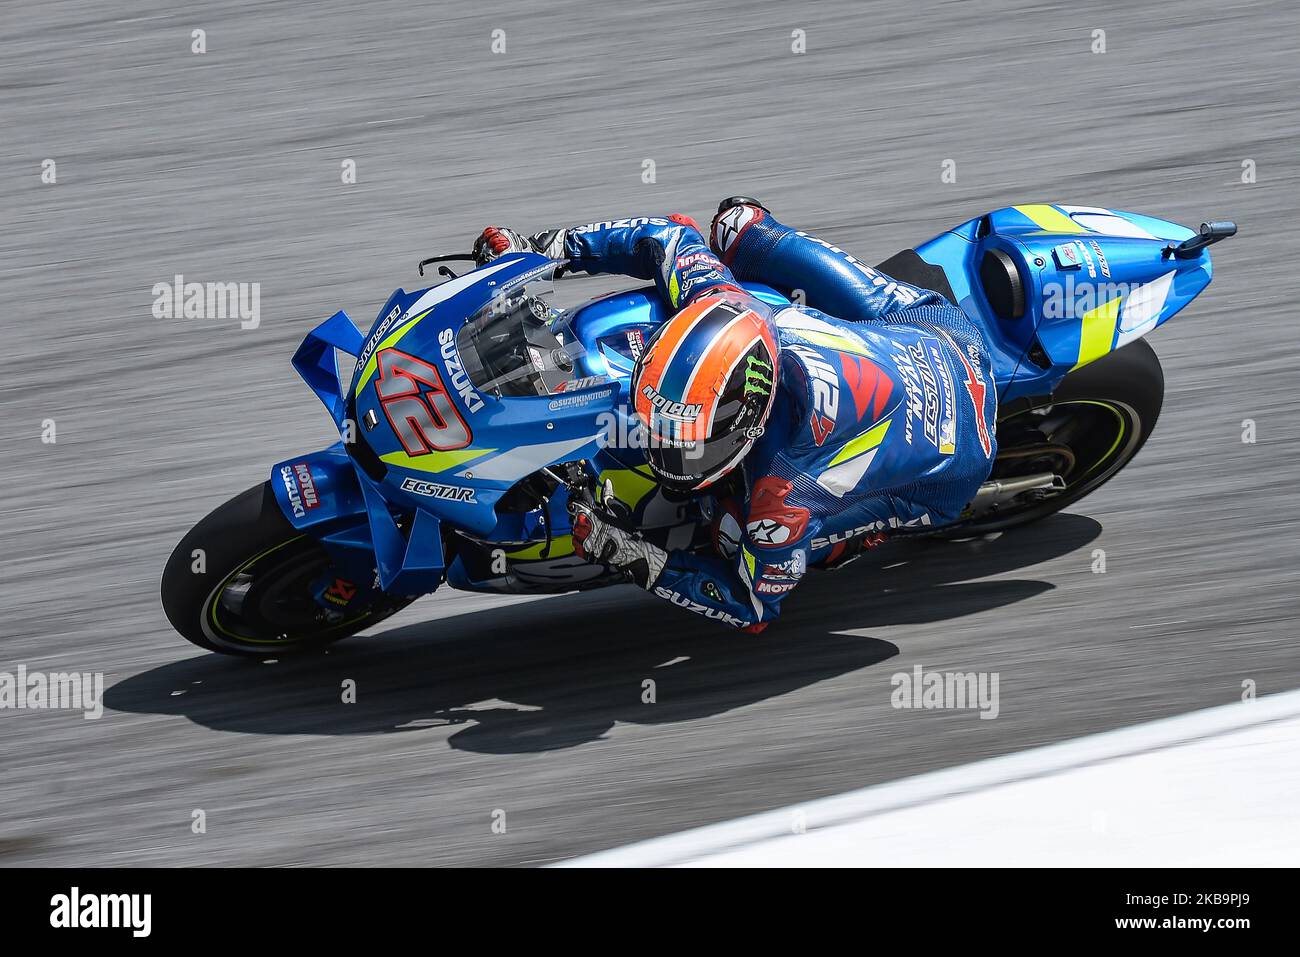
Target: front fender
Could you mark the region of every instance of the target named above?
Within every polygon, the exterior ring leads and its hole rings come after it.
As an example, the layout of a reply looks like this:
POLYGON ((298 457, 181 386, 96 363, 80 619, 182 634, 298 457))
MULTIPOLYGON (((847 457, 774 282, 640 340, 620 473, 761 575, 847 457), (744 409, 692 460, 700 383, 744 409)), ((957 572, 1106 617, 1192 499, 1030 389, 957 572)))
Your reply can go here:
POLYGON ((377 485, 364 485, 342 443, 276 464, 272 469, 271 482, 275 498, 291 525, 318 538, 337 563, 355 573, 375 566, 383 589, 396 594, 421 594, 434 590, 441 583, 445 566, 439 519, 421 509, 416 511, 414 523, 405 535, 399 530, 377 485))
POLYGON ((271 472, 271 483, 276 500, 288 520, 296 529, 306 530, 342 519, 366 515, 366 505, 356 472, 342 442, 325 449, 299 456, 273 465, 271 472))

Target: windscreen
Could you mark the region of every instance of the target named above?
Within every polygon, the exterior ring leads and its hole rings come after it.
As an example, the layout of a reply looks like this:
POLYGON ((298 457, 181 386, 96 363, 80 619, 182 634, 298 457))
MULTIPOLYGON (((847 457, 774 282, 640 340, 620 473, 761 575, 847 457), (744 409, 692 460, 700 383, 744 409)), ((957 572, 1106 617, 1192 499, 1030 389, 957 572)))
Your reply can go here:
POLYGON ((457 337, 457 346, 469 378, 479 390, 500 397, 539 396, 562 391, 564 384, 574 379, 574 360, 552 330, 552 324, 559 314, 548 302, 554 286, 552 271, 515 287, 507 286, 465 323, 457 337))

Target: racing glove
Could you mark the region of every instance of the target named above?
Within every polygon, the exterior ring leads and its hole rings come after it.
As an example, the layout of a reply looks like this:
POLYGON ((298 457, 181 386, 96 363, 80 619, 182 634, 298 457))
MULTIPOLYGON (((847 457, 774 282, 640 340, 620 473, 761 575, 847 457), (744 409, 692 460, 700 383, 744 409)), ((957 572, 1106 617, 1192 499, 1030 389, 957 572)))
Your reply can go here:
POLYGON ((625 571, 632 582, 647 590, 651 589, 662 573, 668 557, 667 553, 634 534, 616 526, 597 509, 584 503, 570 502, 570 509, 573 541, 576 553, 587 561, 603 563, 625 571))
POLYGON ((532 248, 527 239, 516 231, 505 227, 487 226, 475 242, 472 253, 477 264, 484 265, 503 255, 516 252, 531 252, 532 248))
POLYGON ((530 238, 530 242, 534 251, 553 260, 566 261, 568 257, 566 251, 566 241, 569 230, 560 228, 547 230, 533 234, 530 238))
POLYGON ((549 258, 562 261, 566 259, 565 245, 568 229, 554 229, 541 231, 528 238, 508 227, 488 226, 475 241, 472 253, 477 264, 484 265, 503 255, 518 252, 536 252, 549 258))

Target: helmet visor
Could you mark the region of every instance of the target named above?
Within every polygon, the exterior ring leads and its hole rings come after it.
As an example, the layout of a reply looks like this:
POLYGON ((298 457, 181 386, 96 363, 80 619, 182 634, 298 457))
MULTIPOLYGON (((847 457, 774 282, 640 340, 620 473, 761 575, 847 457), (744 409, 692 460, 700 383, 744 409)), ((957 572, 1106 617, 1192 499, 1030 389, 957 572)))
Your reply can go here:
POLYGON ((707 441, 670 443, 652 436, 646 455, 652 469, 665 485, 682 490, 694 490, 721 477, 748 451, 753 440, 743 431, 724 434, 707 441))

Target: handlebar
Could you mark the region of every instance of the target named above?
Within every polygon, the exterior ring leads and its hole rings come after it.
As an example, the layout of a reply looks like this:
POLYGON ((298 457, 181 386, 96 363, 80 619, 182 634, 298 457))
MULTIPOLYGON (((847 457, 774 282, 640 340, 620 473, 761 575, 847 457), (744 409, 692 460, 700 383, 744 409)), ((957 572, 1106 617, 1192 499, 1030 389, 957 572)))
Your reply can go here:
MULTIPOLYGON (((425 271, 425 266, 435 263, 442 263, 452 261, 462 261, 475 262, 475 258, 472 254, 464 253, 456 253, 433 256, 420 261, 418 265, 419 275, 424 277, 425 271)), ((439 274, 453 278, 457 278, 455 273, 445 265, 439 268, 439 274)))

